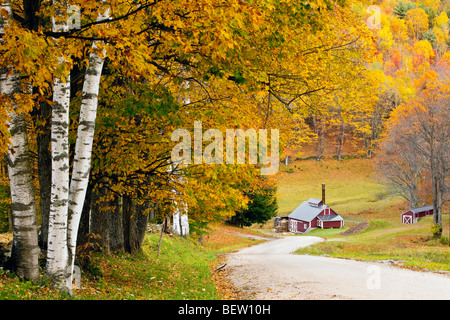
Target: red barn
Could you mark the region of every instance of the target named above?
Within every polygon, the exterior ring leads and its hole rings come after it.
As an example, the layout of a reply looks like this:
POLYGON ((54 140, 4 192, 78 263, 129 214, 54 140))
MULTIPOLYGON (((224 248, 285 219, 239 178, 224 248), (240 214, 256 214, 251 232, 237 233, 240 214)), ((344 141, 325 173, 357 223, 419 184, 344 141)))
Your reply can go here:
POLYGON ((401 214, 401 219, 402 223, 406 224, 410 224, 417 223, 418 219, 425 216, 432 215, 433 215, 433 208, 432 204, 427 206, 410 209, 407 211, 401 214))
POLYGON ((344 219, 331 208, 324 204, 322 200, 312 198, 307 201, 305 201, 289 215, 289 231, 299 233, 305 233, 314 228, 340 228, 344 226, 344 219))

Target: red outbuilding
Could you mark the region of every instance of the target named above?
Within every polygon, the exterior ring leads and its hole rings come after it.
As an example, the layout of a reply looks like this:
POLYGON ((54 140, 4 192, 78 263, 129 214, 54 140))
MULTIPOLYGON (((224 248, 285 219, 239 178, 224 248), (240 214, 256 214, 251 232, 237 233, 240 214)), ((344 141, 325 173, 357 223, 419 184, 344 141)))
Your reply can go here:
POLYGON ((433 215, 433 208, 432 204, 427 206, 410 209, 407 211, 401 214, 401 219, 402 223, 406 224, 410 224, 417 223, 418 219, 424 217, 424 216, 433 215))
POLYGON ((312 198, 307 201, 305 201, 289 215, 289 232, 305 233, 315 228, 340 228, 344 226, 344 219, 332 209, 328 206, 324 204, 322 200, 312 198))

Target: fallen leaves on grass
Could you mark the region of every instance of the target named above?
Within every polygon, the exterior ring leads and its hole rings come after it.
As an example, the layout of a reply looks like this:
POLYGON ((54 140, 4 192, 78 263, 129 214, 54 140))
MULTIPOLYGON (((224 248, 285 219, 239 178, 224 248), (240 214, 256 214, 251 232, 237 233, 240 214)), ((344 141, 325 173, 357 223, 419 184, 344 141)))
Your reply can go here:
POLYGON ((235 288, 229 279, 229 269, 223 267, 218 270, 216 269, 227 261, 225 256, 219 256, 217 260, 213 261, 211 264, 211 280, 215 285, 216 289, 220 296, 224 300, 242 300, 242 296, 239 290, 235 288))

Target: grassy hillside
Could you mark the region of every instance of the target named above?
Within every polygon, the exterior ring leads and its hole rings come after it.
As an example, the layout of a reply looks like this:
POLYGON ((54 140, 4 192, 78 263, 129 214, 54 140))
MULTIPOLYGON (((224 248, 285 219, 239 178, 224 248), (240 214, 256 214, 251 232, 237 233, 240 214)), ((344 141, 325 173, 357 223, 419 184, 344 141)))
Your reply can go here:
POLYGON ((345 218, 345 229, 312 230, 308 235, 315 235, 334 240, 323 242, 307 248, 301 249, 297 253, 326 255, 335 257, 371 260, 388 260, 403 267, 436 270, 450 271, 450 250, 448 246, 449 228, 449 215, 444 215, 444 231, 442 240, 433 239, 431 235, 432 216, 421 219, 418 224, 409 225, 401 224, 400 215, 407 207, 407 203, 397 196, 392 195, 379 181, 370 161, 366 159, 350 159, 345 161, 327 160, 318 162, 314 160, 306 160, 293 162, 287 167, 281 167, 282 173, 279 178, 279 215, 287 215, 303 201, 313 197, 321 199, 321 184, 326 183, 326 203, 345 218), (367 229, 360 233, 348 236, 340 235, 343 231, 363 221, 369 222, 367 229))
POLYGON ((321 161, 309 160, 295 161, 286 166, 280 166, 281 173, 278 179, 279 183, 278 191, 279 215, 287 215, 304 201, 312 197, 321 199, 321 184, 326 183, 326 203, 341 215, 356 214, 375 212, 388 212, 392 219, 398 218, 396 214, 401 213, 405 206, 401 198, 390 194, 380 182, 372 167, 371 161, 367 159, 352 159, 340 161, 330 159, 321 161))

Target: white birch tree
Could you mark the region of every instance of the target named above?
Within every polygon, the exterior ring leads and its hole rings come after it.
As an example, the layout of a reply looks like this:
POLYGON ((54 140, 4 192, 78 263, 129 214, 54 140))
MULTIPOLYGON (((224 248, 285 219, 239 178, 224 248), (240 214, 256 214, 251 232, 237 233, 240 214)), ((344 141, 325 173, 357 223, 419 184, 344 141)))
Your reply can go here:
MULTIPOLYGON (((82 92, 82 97, 74 159, 72 175, 70 186, 68 216, 68 241, 69 251, 71 259, 70 263, 71 275, 73 268, 76 250, 77 236, 81 215, 88 185, 91 165, 91 159, 95 128, 95 122, 97 114, 98 97, 101 75, 104 63, 104 57, 99 56, 97 47, 98 41, 94 41, 92 45, 92 51, 89 56, 89 65, 85 74, 82 92)), ((97 20, 106 20, 109 16, 109 7, 104 14, 99 15, 97 20)), ((104 49, 102 55, 106 55, 104 49)))
MULTIPOLYGON (((92 45, 92 51, 89 56, 89 65, 86 70, 83 86, 78 132, 75 148, 75 153, 71 181, 69 181, 69 147, 68 142, 70 87, 70 80, 69 75, 65 80, 56 78, 54 86, 54 105, 52 119, 52 193, 49 226, 47 265, 47 271, 59 289, 71 293, 78 228, 88 185, 91 161, 92 148, 97 110, 99 86, 104 60, 96 51, 98 42, 94 41, 92 45)), ((54 31, 56 32, 67 29, 67 22, 57 23, 53 20, 54 31)), ((109 14, 109 10, 104 14, 99 14, 98 20, 105 20, 109 14)))
MULTIPOLYGON (((36 205, 34 195, 33 181, 29 159, 28 139, 26 129, 26 125, 24 113, 19 111, 19 107, 15 101, 14 94, 22 92, 22 87, 19 75, 11 66, 0 71, 0 94, 8 97, 10 102, 9 109, 7 113, 9 118, 7 122, 9 133, 11 137, 9 147, 5 158, 7 162, 11 193, 11 205, 13 228, 13 245, 12 258, 14 262, 16 274, 21 278, 32 280, 39 280, 39 271, 38 260, 39 254, 36 211, 36 205)), ((1 3, 0 9, 5 10, 10 17, 12 14, 10 0, 1 3)), ((6 20, 0 18, 0 35, 4 35, 4 30, 7 25, 6 20)), ((4 41, 0 38, 0 43, 4 41)))
MULTIPOLYGON (((56 287, 60 289, 70 291, 71 283, 68 282, 70 278, 68 265, 69 257, 67 248, 67 225, 69 194, 69 117, 70 91, 70 74, 67 74, 65 78, 55 78, 53 86, 53 101, 51 131, 52 176, 51 191, 51 198, 49 218, 48 237, 47 265, 46 269, 47 273, 52 279, 56 287)), ((52 20, 52 32, 68 32, 68 23, 62 11, 62 7, 68 4, 64 1, 54 1, 56 15, 52 20)), ((66 62, 64 57, 59 57, 60 65, 66 62)))

